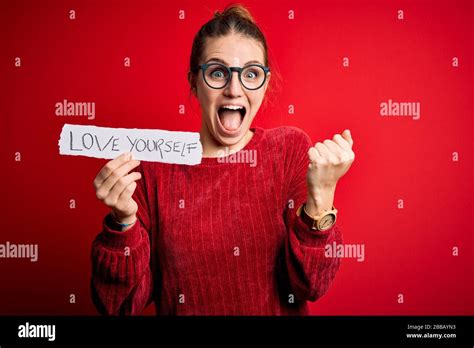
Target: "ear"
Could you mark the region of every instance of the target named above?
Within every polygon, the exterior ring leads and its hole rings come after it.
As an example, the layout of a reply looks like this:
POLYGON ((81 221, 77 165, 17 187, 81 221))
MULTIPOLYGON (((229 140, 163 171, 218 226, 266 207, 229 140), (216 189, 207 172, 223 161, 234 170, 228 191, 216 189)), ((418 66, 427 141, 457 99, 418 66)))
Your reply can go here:
POLYGON ((197 97, 197 92, 195 87, 194 87, 191 89, 193 96, 197 98, 198 96, 197 97))
POLYGON ((196 84, 195 78, 193 74, 192 74, 190 70, 188 73, 188 82, 191 87, 191 91, 194 96, 197 97, 196 84))
POLYGON ((264 89, 264 93, 265 93, 268 87, 270 80, 271 76, 271 72, 268 72, 267 77, 265 83, 264 89))

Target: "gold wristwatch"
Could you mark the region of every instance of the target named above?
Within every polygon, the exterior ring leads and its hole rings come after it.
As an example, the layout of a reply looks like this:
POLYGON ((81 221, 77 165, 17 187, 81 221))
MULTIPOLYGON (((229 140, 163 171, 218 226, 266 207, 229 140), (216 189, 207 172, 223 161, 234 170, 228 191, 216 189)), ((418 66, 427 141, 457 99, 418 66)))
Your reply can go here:
POLYGON ((333 205, 331 210, 325 210, 320 214, 316 216, 312 217, 306 212, 305 207, 305 203, 298 208, 296 213, 298 217, 301 217, 302 221, 306 223, 313 230, 324 231, 329 229, 336 223, 337 210, 333 205))

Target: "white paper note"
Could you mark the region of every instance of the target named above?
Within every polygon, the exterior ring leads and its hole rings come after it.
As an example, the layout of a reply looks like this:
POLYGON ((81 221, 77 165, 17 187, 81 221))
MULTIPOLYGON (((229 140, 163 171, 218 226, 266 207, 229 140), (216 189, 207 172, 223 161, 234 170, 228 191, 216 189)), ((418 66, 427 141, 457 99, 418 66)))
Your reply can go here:
POLYGON ((196 132, 183 132, 146 129, 129 129, 65 124, 62 129, 59 141, 59 154, 64 155, 83 156, 96 158, 113 159, 125 152, 132 152, 132 158, 145 161, 193 165, 201 163, 202 153, 202 146, 200 140, 200 134, 196 132))

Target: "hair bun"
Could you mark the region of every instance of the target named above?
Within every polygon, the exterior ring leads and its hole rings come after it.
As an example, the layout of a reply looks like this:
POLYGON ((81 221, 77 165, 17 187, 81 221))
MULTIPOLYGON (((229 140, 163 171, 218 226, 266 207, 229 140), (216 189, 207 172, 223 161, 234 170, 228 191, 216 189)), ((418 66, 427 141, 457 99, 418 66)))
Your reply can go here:
POLYGON ((227 17, 231 17, 236 18, 247 21, 253 23, 255 23, 254 19, 250 12, 242 5, 238 4, 234 4, 226 7, 223 11, 223 12, 216 11, 214 14, 214 18, 227 17))

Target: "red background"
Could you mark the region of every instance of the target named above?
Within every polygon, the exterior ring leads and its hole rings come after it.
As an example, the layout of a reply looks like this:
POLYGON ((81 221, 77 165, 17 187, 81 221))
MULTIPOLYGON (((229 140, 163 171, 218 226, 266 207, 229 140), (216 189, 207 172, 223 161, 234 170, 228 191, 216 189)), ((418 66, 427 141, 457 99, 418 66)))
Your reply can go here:
MULTIPOLYGON (((258 113, 254 125, 267 128, 290 124, 304 129, 316 143, 348 128, 353 134, 356 159, 348 174, 338 184, 335 201, 339 214, 338 221, 346 243, 365 244, 365 262, 345 258, 332 286, 326 296, 309 306, 314 315, 414 314, 437 315, 474 314, 472 183, 473 163, 473 6, 473 1, 244 1, 267 36, 274 71, 282 75, 281 89, 274 89, 273 103, 258 113), (389 100, 421 103, 421 117, 380 117, 380 104, 389 100), (350 59, 350 67, 342 67, 343 56, 350 59), (452 67, 452 57, 459 57, 459 67, 452 67), (397 19, 397 10, 404 10, 404 20, 397 19), (452 161, 452 152, 459 152, 459 162, 452 161), (404 209, 397 208, 397 199, 404 199, 404 209), (452 247, 459 247, 459 256, 452 256, 452 247), (398 294, 404 294, 404 304, 397 303, 398 294), (294 105, 295 114, 289 114, 288 105, 294 105), (287 18, 291 9, 296 19, 287 18)), ((89 292, 90 266, 90 246, 108 209, 96 199, 92 181, 106 160, 59 155, 57 143, 63 123, 103 126, 198 131, 200 127, 199 104, 189 96, 186 74, 193 37, 202 24, 227 5, 228 1, 9 1, 0 1, 1 136, 2 192, 0 242, 39 244, 39 260, 35 264, 26 259, 0 259, 0 314, 95 314, 89 292), (55 116, 55 103, 65 100, 96 102, 96 118, 55 116), (69 10, 76 10, 76 20, 69 20, 69 10), (21 67, 14 67, 14 57, 21 57, 21 67), (124 57, 131 57, 131 67, 124 67, 124 57), (76 304, 69 303, 69 294, 76 294, 76 304), (185 10, 185 20, 178 19, 179 10, 185 10), (15 152, 21 152, 21 162, 15 161, 15 152), (185 115, 178 113, 181 103, 186 109, 185 115), (76 209, 68 207, 71 199, 76 201, 76 209)), ((155 312, 151 305, 145 313, 155 312)))

